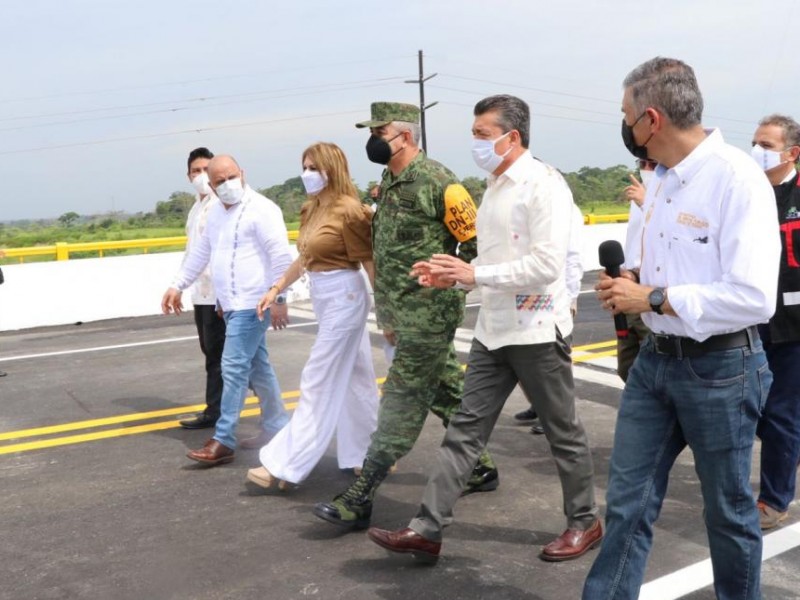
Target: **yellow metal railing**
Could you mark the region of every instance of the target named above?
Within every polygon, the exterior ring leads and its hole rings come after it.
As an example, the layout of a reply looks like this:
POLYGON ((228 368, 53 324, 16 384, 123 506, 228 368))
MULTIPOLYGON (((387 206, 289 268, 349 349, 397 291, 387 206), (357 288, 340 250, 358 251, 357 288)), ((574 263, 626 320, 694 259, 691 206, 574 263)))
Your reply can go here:
POLYGON ((597 224, 620 223, 624 223, 628 221, 628 213, 622 214, 598 215, 589 214, 584 216, 584 223, 590 225, 597 224))
MULTIPOLYGON (((6 258, 11 259, 17 258, 21 264, 26 258, 48 256, 58 260, 69 260, 71 254, 82 252, 97 252, 99 257, 103 257, 105 252, 112 250, 120 250, 141 249, 144 253, 153 248, 175 247, 181 249, 185 247, 186 241, 186 236, 128 240, 71 243, 63 242, 58 242, 53 245, 29 247, 25 248, 9 248, 3 249, 6 258)), ((600 215, 584 215, 584 223, 588 225, 610 223, 622 223, 628 221, 628 213, 624 214, 600 215)), ((298 230, 289 230, 288 235, 289 241, 296 241, 298 236, 298 230)))
MULTIPOLYGON (((58 242, 53 245, 39 246, 23 248, 7 248, 2 250, 6 258, 11 259, 17 258, 21 264, 26 258, 47 256, 59 260, 69 260, 71 254, 82 252, 95 252, 102 258, 106 252, 112 250, 119 250, 140 249, 145 253, 154 248, 162 248, 175 247, 182 250, 186 243, 186 236, 169 237, 127 240, 70 243, 64 242, 58 242)), ((288 232, 288 239, 295 242, 299 231, 293 230, 288 232)))

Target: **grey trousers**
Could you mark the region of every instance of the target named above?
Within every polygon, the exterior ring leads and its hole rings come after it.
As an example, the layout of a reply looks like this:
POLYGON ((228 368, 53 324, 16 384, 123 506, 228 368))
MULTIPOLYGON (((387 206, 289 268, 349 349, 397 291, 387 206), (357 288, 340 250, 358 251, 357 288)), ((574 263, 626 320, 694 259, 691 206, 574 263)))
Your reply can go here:
POLYGON ((569 343, 559 336, 553 343, 507 346, 491 351, 478 341, 473 339, 467 366, 463 399, 460 408, 452 417, 429 478, 418 514, 408 527, 429 540, 440 541, 443 526, 452 522, 452 510, 467 482, 480 453, 486 445, 507 398, 518 382, 529 399, 533 398, 533 407, 538 414, 555 460, 562 487, 564 513, 569 527, 584 530, 591 526, 597 518, 598 511, 594 497, 594 471, 586 433, 575 411, 574 386, 569 343))

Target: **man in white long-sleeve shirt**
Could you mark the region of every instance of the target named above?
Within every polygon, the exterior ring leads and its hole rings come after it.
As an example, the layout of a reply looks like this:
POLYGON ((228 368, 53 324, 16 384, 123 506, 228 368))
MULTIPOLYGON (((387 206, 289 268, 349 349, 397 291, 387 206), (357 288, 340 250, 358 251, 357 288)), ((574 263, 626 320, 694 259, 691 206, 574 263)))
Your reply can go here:
POLYGON ((163 312, 182 312, 180 294, 210 265, 218 302, 226 323, 226 334, 222 360, 223 388, 220 417, 217 422, 215 434, 203 447, 187 454, 190 459, 212 466, 233 461, 236 444, 235 432, 249 382, 260 399, 263 433, 274 436, 289 420, 283 404, 277 378, 268 358, 265 336, 270 320, 276 329, 286 325, 287 313, 285 304, 276 304, 270 311, 269 319, 259 320, 255 311, 258 301, 283 274, 292 261, 288 243, 287 233, 280 207, 245 184, 242 170, 231 156, 216 156, 208 165, 209 182, 220 201, 209 209, 206 227, 197 243, 192 245, 185 260, 162 301, 163 312))
POLYGON ((624 269, 617 279, 603 273, 596 287, 604 307, 615 314, 639 312, 652 333, 642 346, 631 369, 620 401, 607 487, 606 538, 585 582, 583 600, 638 599, 658 517, 667 491, 671 467, 687 445, 691 449, 703 499, 703 507, 686 507, 686 512, 702 513, 707 532, 717 600, 760 600, 762 541, 758 513, 750 482, 752 452, 758 419, 763 410, 772 378, 756 327, 775 312, 781 246, 774 193, 762 170, 746 153, 725 143, 720 131, 702 126, 703 99, 693 69, 681 60, 657 57, 638 66, 624 79, 622 138, 632 155, 658 161, 657 178, 646 188, 640 271, 624 269))
MULTIPOLYGON (((221 360, 225 336, 225 322, 216 311, 216 299, 209 266, 199 276, 191 287, 191 298, 200 347, 205 359, 206 381, 206 408, 193 418, 180 421, 182 427, 188 429, 198 429, 214 427, 219 417, 223 384, 221 370, 221 360)), ((186 224, 187 248, 184 261, 188 255, 192 245, 199 240, 206 225, 209 208, 218 201, 209 186, 207 168, 214 155, 206 147, 199 147, 191 151, 187 160, 188 170, 188 178, 197 193, 196 200, 189 213, 186 224)))

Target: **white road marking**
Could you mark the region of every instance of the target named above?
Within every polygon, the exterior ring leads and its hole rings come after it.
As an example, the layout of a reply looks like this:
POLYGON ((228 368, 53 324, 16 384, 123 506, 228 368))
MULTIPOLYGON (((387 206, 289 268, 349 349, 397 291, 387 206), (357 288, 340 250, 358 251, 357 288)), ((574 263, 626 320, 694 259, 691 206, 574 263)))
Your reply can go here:
MULTIPOLYGON (((710 559, 706 559, 665 576, 649 582, 642 586, 638 600, 675 600, 713 584, 713 573, 710 559)), ((800 522, 780 529, 763 537, 763 549, 762 562, 800 546, 800 522)))

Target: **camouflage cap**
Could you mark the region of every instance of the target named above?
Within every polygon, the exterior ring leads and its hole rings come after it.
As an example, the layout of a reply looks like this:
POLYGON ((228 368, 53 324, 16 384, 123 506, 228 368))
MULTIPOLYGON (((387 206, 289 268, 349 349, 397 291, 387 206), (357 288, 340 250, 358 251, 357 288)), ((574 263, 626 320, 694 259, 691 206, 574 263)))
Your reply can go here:
POLYGON ((371 104, 371 119, 366 121, 355 124, 357 128, 374 127, 381 127, 393 121, 397 121, 408 122, 418 124, 420 111, 418 107, 411 104, 392 102, 375 102, 371 104))

